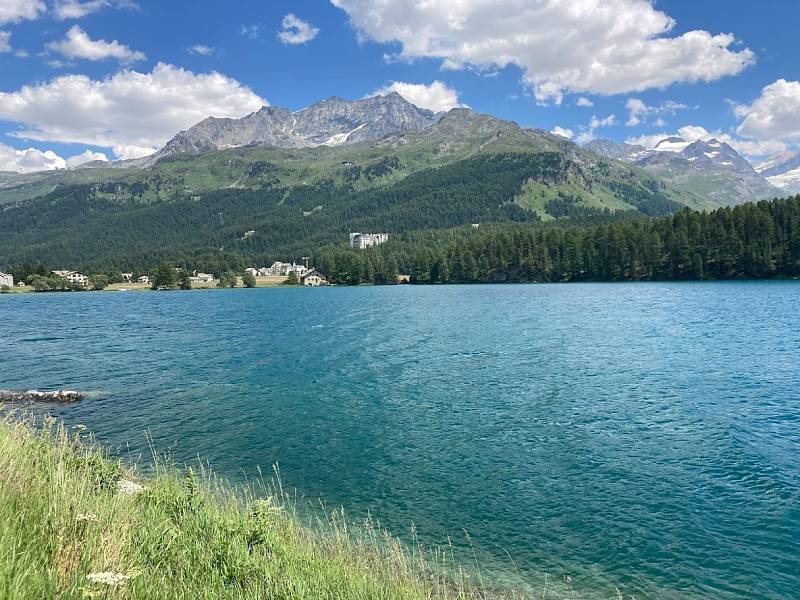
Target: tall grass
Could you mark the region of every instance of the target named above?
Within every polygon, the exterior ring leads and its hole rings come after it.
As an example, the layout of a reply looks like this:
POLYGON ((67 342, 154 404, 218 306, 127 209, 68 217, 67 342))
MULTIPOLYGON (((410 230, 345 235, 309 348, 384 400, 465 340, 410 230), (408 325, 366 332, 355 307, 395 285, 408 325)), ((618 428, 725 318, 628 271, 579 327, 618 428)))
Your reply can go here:
POLYGON ((0 598, 27 600, 87 598, 154 599, 168 598, 205 599, 418 599, 445 600, 513 596, 505 593, 488 593, 447 560, 448 553, 430 553, 418 546, 409 549, 368 521, 355 527, 342 513, 328 513, 314 527, 304 526, 280 489, 258 484, 236 492, 202 469, 179 469, 160 463, 137 494, 120 491, 120 484, 137 477, 119 462, 108 459, 90 438, 53 420, 35 423, 27 419, 7 418, 0 420, 0 598))

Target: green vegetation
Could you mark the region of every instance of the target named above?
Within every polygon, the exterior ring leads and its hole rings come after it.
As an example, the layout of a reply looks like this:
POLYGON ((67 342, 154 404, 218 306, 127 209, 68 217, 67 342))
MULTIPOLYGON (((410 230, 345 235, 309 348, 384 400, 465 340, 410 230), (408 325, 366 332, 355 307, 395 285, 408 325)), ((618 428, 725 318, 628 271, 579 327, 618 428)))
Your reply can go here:
POLYGON ((232 271, 228 271, 220 274, 219 279, 217 286, 221 288, 227 287, 232 288, 236 287, 237 281, 237 276, 235 272, 232 271))
POLYGON ((449 599, 489 598, 487 591, 470 589, 465 574, 447 578, 436 574, 452 568, 442 554, 431 554, 417 547, 408 552, 400 543, 369 523, 357 528, 337 514, 316 523, 312 529, 303 525, 278 488, 274 494, 244 490, 238 495, 206 473, 158 466, 154 475, 137 494, 121 464, 107 459, 77 427, 72 433, 50 420, 40 430, 27 421, 0 420, 0 597, 20 600, 101 598, 106 599, 226 599, 266 598, 290 600, 449 599))
POLYGON ((244 271, 241 276, 243 284, 246 288, 252 288, 256 287, 257 282, 255 277, 252 273, 248 271, 244 271))
POLYGON ((151 289, 155 290, 160 289, 174 289, 178 284, 178 273, 173 266, 165 263, 157 267, 150 275, 151 289))
POLYGON ((730 208, 721 208, 709 213, 685 210, 674 215, 655 220, 639 219, 618 220, 598 225, 500 225, 462 228, 444 232, 419 233, 362 251, 341 247, 326 248, 315 255, 315 266, 326 274, 331 282, 348 284, 394 282, 399 264, 400 271, 410 275, 412 283, 519 282, 724 279, 786 277, 800 277, 800 201, 799 197, 745 204, 730 208))
POLYGON ((284 283, 287 285, 299 285, 300 281, 296 272, 294 271, 290 271, 286 280, 284 283))

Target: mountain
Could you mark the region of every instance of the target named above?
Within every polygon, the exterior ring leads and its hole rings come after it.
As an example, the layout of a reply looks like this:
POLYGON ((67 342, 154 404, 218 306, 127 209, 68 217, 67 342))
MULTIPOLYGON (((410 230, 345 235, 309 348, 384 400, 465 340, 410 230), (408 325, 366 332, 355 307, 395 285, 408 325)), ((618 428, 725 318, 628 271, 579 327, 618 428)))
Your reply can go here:
POLYGON ((350 101, 335 97, 325 100, 293 113, 282 107, 265 107, 240 119, 209 117, 187 130, 179 133, 154 155, 134 162, 136 166, 148 166, 165 157, 186 154, 197 154, 236 147, 255 145, 272 146, 280 148, 306 148, 323 145, 333 146, 375 140, 397 133, 422 129, 436 122, 439 118, 431 111, 416 107, 396 92, 385 95, 350 101))
POLYGON ((800 193, 800 152, 785 152, 776 155, 764 162, 755 166, 756 171, 768 180, 771 184, 784 191, 792 194, 796 194, 800 193))
POLYGON ((780 190, 758 172, 728 144, 717 139, 689 141, 679 137, 669 137, 660 141, 651 149, 629 144, 619 144, 609 140, 595 140, 586 145, 587 149, 602 155, 626 161, 638 166, 679 188, 703 198, 703 202, 707 208, 723 205, 733 205, 748 201, 774 197, 780 194, 780 190))
MULTIPOLYGON (((437 116, 387 96, 369 103, 332 100, 313 106, 291 133, 307 141, 304 147, 279 147, 262 142, 197 153, 201 148, 231 145, 238 131, 255 132, 250 119, 227 121, 214 131, 212 146, 204 145, 199 134, 185 150, 163 155, 149 166, 102 167, 36 175, 17 185, 0 189, 0 256, 4 264, 41 261, 78 268, 148 268, 163 260, 220 260, 231 255, 258 262, 307 256, 326 245, 344 242, 349 231, 385 231, 394 236, 420 230, 444 229, 468 224, 517 221, 606 219, 637 215, 656 216, 672 213, 686 206, 702 206, 702 199, 669 185, 637 167, 590 152, 561 137, 461 108, 437 116), (357 129, 363 141, 331 139, 337 131, 357 129), (362 127, 364 116, 379 110, 388 117, 370 121, 362 127), (400 126, 409 128, 381 137, 400 126)), ((266 131, 280 131, 270 119, 283 119, 276 108, 257 118, 266 131)))

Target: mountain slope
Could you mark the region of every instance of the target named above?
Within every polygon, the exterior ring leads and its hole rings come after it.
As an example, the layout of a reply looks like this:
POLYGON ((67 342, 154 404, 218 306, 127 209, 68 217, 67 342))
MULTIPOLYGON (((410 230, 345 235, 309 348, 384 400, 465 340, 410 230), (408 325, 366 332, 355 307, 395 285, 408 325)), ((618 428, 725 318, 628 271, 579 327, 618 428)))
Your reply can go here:
POLYGON ((755 167, 756 171, 764 177, 773 185, 787 193, 800 193, 800 152, 786 152, 774 156, 755 167))
POLYGON ((283 148, 303 148, 316 146, 349 144, 378 139, 400 132, 422 129, 434 123, 438 119, 433 112, 414 106, 397 93, 351 101, 333 97, 293 113, 283 107, 265 107, 240 119, 222 119, 209 117, 188 130, 179 133, 154 155, 134 162, 134 166, 148 166, 165 157, 182 154, 198 154, 211 151, 253 145, 262 145, 283 148))
POLYGON ((748 201, 774 197, 781 192, 760 174, 740 155, 729 145, 716 139, 689 142, 679 137, 671 137, 660 141, 656 146, 649 150, 641 146, 618 144, 610 140, 596 140, 586 145, 587 149, 602 155, 621 159, 641 167, 676 187, 700 196, 706 208, 737 204, 748 201))
MULTIPOLYGON (((322 245, 345 241, 350 230, 382 230, 393 234, 422 229, 446 228, 471 223, 549 219, 609 217, 613 211, 645 215, 668 214, 696 201, 695 197, 667 186, 638 167, 598 156, 560 137, 464 109, 456 109, 438 117, 432 125, 364 142, 294 148, 255 145, 195 154, 186 152, 163 157, 150 167, 87 169, 67 173, 69 178, 55 183, 49 194, 20 201, 21 188, 14 188, 17 199, 8 199, 0 221, 0 255, 5 262, 38 261, 76 267, 95 265, 130 269, 190 255, 227 256, 228 252, 260 258, 259 262, 307 255, 322 245)), ((39 192, 46 183, 37 178, 32 185, 39 192)))

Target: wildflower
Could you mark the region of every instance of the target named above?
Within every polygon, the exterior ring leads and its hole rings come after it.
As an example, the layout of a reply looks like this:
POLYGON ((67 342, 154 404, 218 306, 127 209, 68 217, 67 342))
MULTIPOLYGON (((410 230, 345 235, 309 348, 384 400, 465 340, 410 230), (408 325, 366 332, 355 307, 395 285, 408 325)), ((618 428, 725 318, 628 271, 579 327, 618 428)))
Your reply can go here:
POLYGON ((97 523, 99 520, 98 516, 90 513, 81 513, 76 516, 76 521, 80 523, 97 523))
POLYGON ((99 572, 87 575, 87 580, 92 583, 104 585, 110 587, 118 587, 128 582, 131 578, 131 576, 126 574, 110 572, 99 572))
POLYGON ((144 487, 141 485, 126 479, 122 479, 117 482, 117 488, 119 493, 125 495, 133 496, 138 494, 144 490, 144 487))

